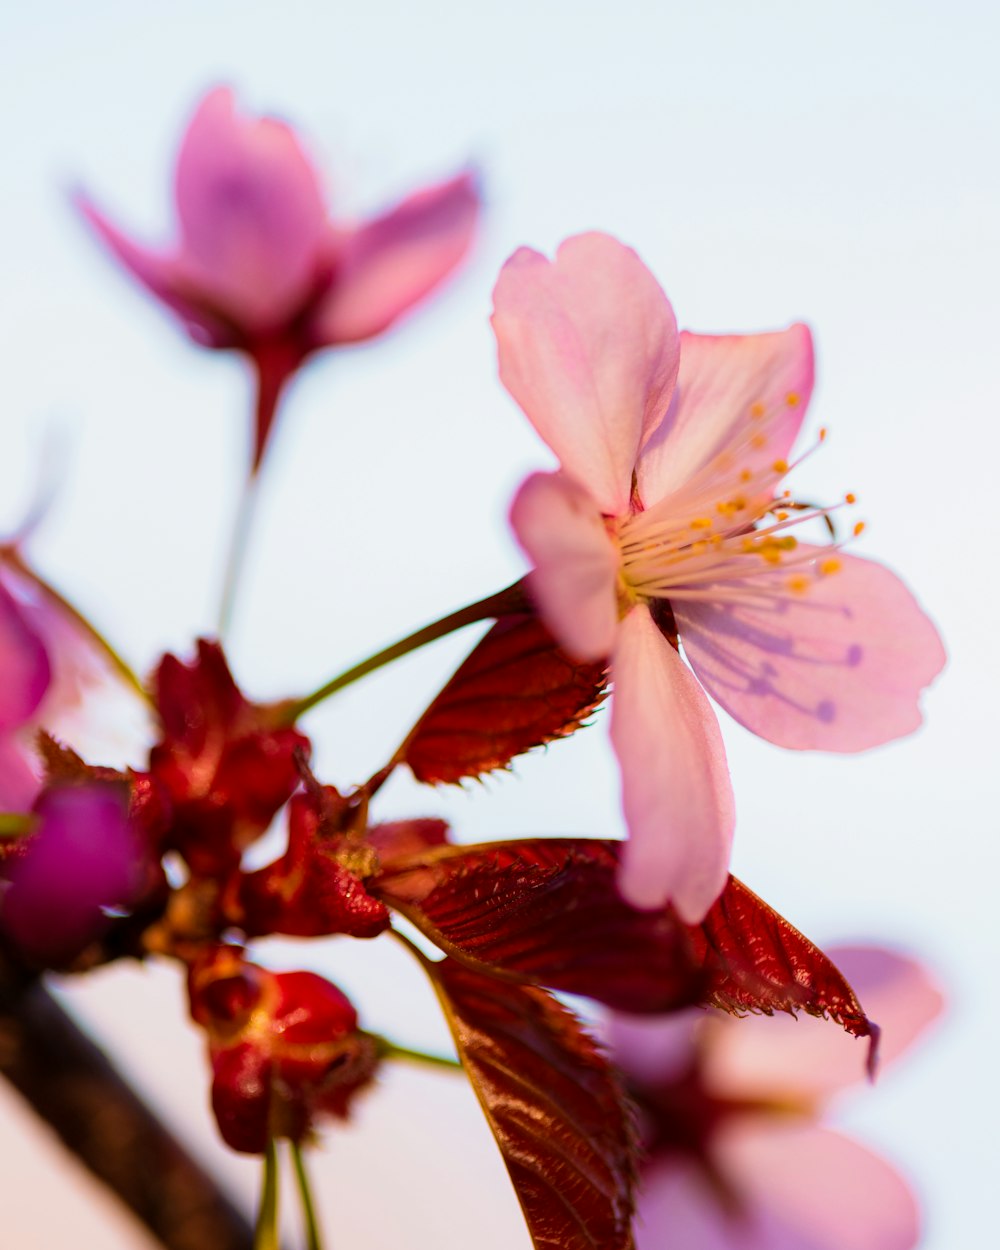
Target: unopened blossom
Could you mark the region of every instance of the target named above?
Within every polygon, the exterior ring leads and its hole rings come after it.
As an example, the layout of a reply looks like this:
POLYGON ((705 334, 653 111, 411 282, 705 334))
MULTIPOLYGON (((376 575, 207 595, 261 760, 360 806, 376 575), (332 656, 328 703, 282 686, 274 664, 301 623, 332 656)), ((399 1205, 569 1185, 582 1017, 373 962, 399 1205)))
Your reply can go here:
MULTIPOLYGON (((903 1250, 911 1250, 919 1237, 919 1213, 909 1186, 890 1164, 858 1143, 820 1124, 832 1097, 865 1080, 866 1046, 823 1020, 782 1016, 737 1019, 714 1012, 690 1012, 654 1021, 618 1016, 608 1030, 614 1057, 637 1104, 645 1154, 640 1173, 636 1226, 637 1250, 903 1250)), ((919 964, 886 950, 857 947, 830 951, 882 1029, 882 1065, 904 1052, 941 1010, 941 996, 919 964)))
POLYGON ((307 356, 321 348, 363 341, 377 335, 428 294, 455 268, 470 244, 480 204, 474 177, 466 173, 410 195, 385 213, 358 224, 329 218, 318 174, 292 128, 276 119, 241 116, 229 88, 220 86, 203 97, 181 141, 175 172, 177 240, 167 249, 148 249, 121 232, 84 196, 78 200, 83 213, 121 263, 180 319, 195 341, 209 348, 240 350, 251 358, 260 380, 254 464, 259 464, 282 387, 307 356))
POLYGON ((874 562, 798 537, 800 522, 825 518, 828 510, 799 507, 782 483, 813 386, 812 336, 803 324, 775 333, 715 336, 680 333, 666 295, 634 252, 604 234, 587 234, 565 241, 553 262, 524 248, 505 264, 493 295, 501 379, 562 464, 559 473, 530 476, 517 495, 510 514, 515 533, 535 567, 528 583, 544 620, 566 650, 581 661, 609 657, 614 690, 611 733, 621 769, 624 812, 630 833, 620 885, 638 907, 672 901, 684 920, 697 923, 724 885, 735 815, 722 738, 706 692, 752 732, 788 748, 855 752, 909 733, 921 723, 917 697, 945 662, 937 632, 898 577, 874 562))

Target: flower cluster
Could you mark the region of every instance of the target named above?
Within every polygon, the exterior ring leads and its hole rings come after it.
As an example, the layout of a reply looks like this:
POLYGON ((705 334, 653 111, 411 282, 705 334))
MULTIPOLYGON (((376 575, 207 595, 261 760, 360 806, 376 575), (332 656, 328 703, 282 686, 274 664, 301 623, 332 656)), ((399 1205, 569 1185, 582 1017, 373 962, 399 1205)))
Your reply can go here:
MULTIPOLYGON (((305 695, 262 704, 244 694, 217 639, 198 639, 189 658, 162 655, 145 683, 41 574, 19 540, 0 546, 0 960, 24 978, 157 954, 183 970, 191 1018, 204 1034, 218 1132, 233 1150, 265 1156, 266 1194, 276 1184, 275 1142, 311 1145, 325 1118, 343 1122, 384 1063, 407 1058, 448 1064, 366 1030, 342 990, 312 972, 267 967, 269 937, 399 941, 431 982, 515 1187, 534 1244, 578 1250, 676 1247, 908 1250, 918 1230, 906 1184, 866 1150, 810 1125, 830 1092, 875 1066, 877 1047, 895 1055, 939 1009, 939 997, 915 962, 874 950, 825 953, 727 870, 736 809, 712 699, 749 730, 788 748, 857 752, 914 730, 920 694, 944 664, 937 632, 897 576, 832 539, 838 508, 806 505, 784 484, 813 388, 812 337, 805 326, 739 337, 680 333, 667 297, 634 252, 605 234, 570 238, 552 261, 522 248, 504 265, 494 295, 500 378, 560 462, 557 472, 532 474, 513 499, 511 524, 533 567, 521 582, 432 624, 305 695), (627 839, 516 838, 463 846, 438 819, 377 821, 380 787, 399 768, 430 786, 480 777, 581 728, 609 693, 627 839), (346 793, 326 782, 300 718, 321 700, 416 647, 478 620, 493 623, 387 761, 346 793), (144 702, 155 728, 141 765, 123 772, 80 757, 54 731, 67 700, 94 714, 102 695, 74 677, 98 656, 144 702), (284 851, 262 867, 247 862, 276 819, 288 830, 284 851), (606 1048, 559 996, 585 998, 606 1018, 606 1048)), ((464 173, 358 226, 329 220, 316 171, 287 124, 239 116, 230 90, 217 88, 197 107, 176 166, 177 244, 161 252, 136 245, 81 195, 79 208, 118 260, 207 348, 241 351, 258 377, 250 481, 261 471, 284 387, 314 351, 373 338, 439 285, 466 252, 480 211, 475 181, 464 173)), ((274 1203, 261 1202, 262 1245, 274 1203)))

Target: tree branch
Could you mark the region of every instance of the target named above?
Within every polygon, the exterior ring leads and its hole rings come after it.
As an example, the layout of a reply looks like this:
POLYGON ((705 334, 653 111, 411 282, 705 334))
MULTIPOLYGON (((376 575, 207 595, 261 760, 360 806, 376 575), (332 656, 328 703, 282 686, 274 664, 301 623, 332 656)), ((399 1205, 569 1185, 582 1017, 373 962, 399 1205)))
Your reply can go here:
POLYGON ((220 1187, 187 1152, 114 1068, 109 1060, 36 979, 21 974, 0 956, 0 1072, 43 1120, 51 1126, 68 1149, 133 1212, 167 1250, 251 1250, 253 1230, 220 1187))

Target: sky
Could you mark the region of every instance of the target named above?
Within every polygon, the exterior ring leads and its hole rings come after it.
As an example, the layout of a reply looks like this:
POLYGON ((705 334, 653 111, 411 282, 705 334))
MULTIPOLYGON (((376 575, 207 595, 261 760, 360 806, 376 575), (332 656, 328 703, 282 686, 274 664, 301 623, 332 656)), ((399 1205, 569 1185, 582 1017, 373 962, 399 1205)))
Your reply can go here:
MULTIPOLYGON (((246 106, 294 121, 324 174, 332 212, 353 217, 472 162, 483 177, 485 220, 470 262, 440 297, 377 344, 316 359, 290 392, 267 470, 230 652, 239 680, 260 698, 301 692, 393 639, 520 576, 524 565, 505 524, 510 499, 523 475, 552 461, 498 381, 488 319, 491 287, 504 258, 525 242, 546 252, 580 229, 605 229, 635 247, 666 288, 683 326, 712 332, 765 330, 805 319, 816 336, 819 374, 806 432, 829 426, 830 438, 794 480, 801 495, 831 500, 855 491, 868 527, 857 549, 901 572, 942 630, 950 666, 925 700, 926 726, 914 737, 854 758, 788 754, 723 724, 739 809, 734 871, 817 941, 879 940, 919 954, 938 974, 950 1013, 921 1051, 843 1109, 839 1122, 893 1159, 920 1186, 928 1250, 976 1245, 993 1222, 988 1161, 995 1153, 997 775, 996 530, 1000 212, 996 7, 983 2, 695 4, 521 0, 490 8, 455 1, 267 4, 40 0, 0 11, 0 146, 8 172, 0 214, 0 331, 5 375, 0 431, 0 527, 11 527, 31 494, 39 461, 57 446, 63 484, 33 554, 141 669, 212 629, 226 539, 247 454, 249 385, 238 361, 199 351, 102 256, 69 208, 69 189, 84 185, 114 218, 149 242, 170 238, 170 173, 178 136, 203 90, 230 82, 246 106)), ((393 1071, 348 1136, 330 1133, 317 1168, 333 1245, 379 1247, 407 1243, 445 1248, 528 1245, 501 1167, 467 1090, 446 1076, 393 1071), (426 1199, 437 1185, 460 1197, 454 1212, 426 1199)), ((538 832, 616 836, 623 831, 606 724, 598 723, 483 786, 438 793, 395 778, 380 798, 379 817, 442 813, 467 841, 538 832)), ((213 1142, 198 1038, 184 1025, 180 987, 171 968, 113 970, 64 988, 65 998, 210 1162, 249 1198, 257 1173, 213 1142)), ((58 1244, 69 1226, 78 1246, 122 1250, 147 1244, 32 1129, 8 1095, 2 1094, 0 1195, 27 1248, 58 1244), (41 1203, 29 1181, 42 1175, 61 1202, 41 1203)), ((309 719, 322 777, 344 786, 372 773, 474 640, 472 633, 445 641, 350 690, 309 719)), ((334 943, 272 946, 269 961, 327 971, 357 1000, 366 1023, 414 1045, 446 1045, 430 996, 396 950, 334 943)))

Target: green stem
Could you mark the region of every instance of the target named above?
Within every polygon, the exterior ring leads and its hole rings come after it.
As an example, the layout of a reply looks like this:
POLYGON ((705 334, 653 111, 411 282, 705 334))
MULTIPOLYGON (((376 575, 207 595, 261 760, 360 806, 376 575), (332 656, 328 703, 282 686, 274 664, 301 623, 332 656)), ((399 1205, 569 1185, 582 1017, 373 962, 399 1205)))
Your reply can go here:
POLYGON ((105 656, 113 670, 146 702, 150 702, 150 697, 139 677, 103 634, 70 602, 53 586, 26 563, 16 546, 0 546, 0 560, 27 580, 52 604, 84 631, 90 640, 105 656))
POLYGON ((0 812, 0 841, 7 840, 16 840, 32 832, 37 824, 37 817, 24 813, 18 813, 0 812))
POLYGON ((461 1070, 462 1066, 458 1059, 434 1054, 411 1048, 398 1045, 380 1037, 378 1041, 380 1057, 390 1060, 399 1060, 439 1068, 443 1068, 453 1071, 461 1070))
POLYGON ((278 1228, 278 1173, 276 1143, 270 1138, 264 1158, 264 1167, 260 1206, 254 1234, 253 1250, 280 1250, 278 1228))
POLYGON ((306 1171, 303 1155, 299 1143, 293 1140, 289 1143, 300 1199, 307 1240, 307 1250, 322 1250, 322 1243, 308 1175, 306 1171))
POLYGON ((218 635, 221 640, 230 628, 237 592, 245 565, 258 494, 259 473, 256 465, 245 480, 232 530, 226 562, 217 626, 218 635))
POLYGON ((288 703, 284 708, 284 717, 289 724, 294 723, 301 715, 337 692, 370 673, 432 642, 473 623, 529 610, 522 582, 518 582, 490 596, 460 609, 423 628, 382 650, 338 675, 310 694, 288 703))

